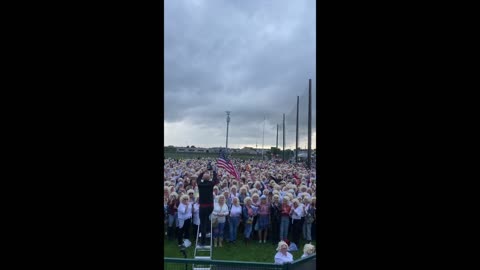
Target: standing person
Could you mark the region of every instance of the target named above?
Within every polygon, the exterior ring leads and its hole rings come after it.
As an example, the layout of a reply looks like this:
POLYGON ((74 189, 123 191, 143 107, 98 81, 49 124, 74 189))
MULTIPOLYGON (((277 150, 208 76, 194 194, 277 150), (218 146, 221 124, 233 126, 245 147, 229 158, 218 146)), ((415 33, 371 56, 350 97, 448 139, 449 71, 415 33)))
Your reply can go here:
POLYGON ((232 187, 231 185, 230 192, 230 196, 233 200, 233 197, 237 197, 238 196, 237 191, 237 189, 235 185, 233 185, 232 187))
MULTIPOLYGON (((192 219, 190 223, 190 227, 187 232, 188 238, 189 238, 191 232, 193 227, 193 205, 194 205, 196 201, 195 196, 195 191, 193 189, 189 189, 188 188, 187 193, 189 200, 190 205, 192 214, 192 219)), ((195 232, 194 237, 196 237, 196 233, 195 232)))
POLYGON ((273 201, 270 206, 270 208, 271 226, 272 230, 270 234, 273 246, 274 245, 276 244, 280 241, 279 236, 279 232, 281 216, 281 206, 279 202, 279 197, 276 193, 273 197, 273 201))
POLYGON ((292 218, 292 242, 296 244, 298 246, 300 246, 301 223, 301 218, 303 214, 304 210, 304 206, 300 205, 299 201, 296 199, 293 200, 293 205, 290 211, 290 214, 292 218))
POLYGON ((189 231, 192 215, 192 211, 191 206, 188 195, 187 196, 186 194, 181 196, 180 203, 178 209, 178 232, 177 234, 178 246, 182 246, 183 244, 183 239, 189 239, 189 231))
POLYGON ((189 203, 190 201, 193 205, 195 202, 195 198, 194 193, 195 193, 193 189, 189 189, 187 192, 189 199, 189 203))
MULTIPOLYGON (((244 199, 250 196, 249 195, 247 192, 247 188, 245 186, 241 186, 239 190, 238 196, 237 196, 239 200, 240 205, 242 208, 243 210, 244 204, 244 199)), ((245 229, 245 222, 241 222, 239 226, 239 230, 241 231, 244 231, 245 229)), ((245 221, 244 219, 243 221, 245 221)), ((242 218, 241 219, 242 221, 242 218)))
POLYGON ((304 199, 306 205, 305 208, 305 219, 303 225, 303 231, 304 239, 309 243, 311 243, 312 239, 311 228, 312 228, 312 224, 314 220, 315 211, 314 207, 312 207, 311 203, 311 199, 307 198, 304 199))
MULTIPOLYGON (((232 199, 230 196, 228 188, 224 188, 226 189, 223 192, 223 194, 225 198, 225 202, 229 210, 229 212, 232 206, 232 199)), ((229 235, 230 237, 229 229, 230 225, 228 224, 230 223, 229 216, 226 216, 226 219, 224 229, 224 233, 222 237, 228 241, 229 241, 229 235)))
POLYGON ((175 229, 176 231, 177 215, 177 211, 179 203, 177 199, 178 196, 176 192, 172 192, 170 195, 169 200, 167 205, 168 221, 168 229, 167 233, 168 237, 168 240, 173 240, 174 234, 175 229))
MULTIPOLYGON (((255 215, 253 220, 252 227, 254 231, 258 231, 258 223, 257 225, 258 219, 258 211, 260 204, 260 198, 258 194, 252 192, 251 203, 252 201, 252 206, 256 215, 255 215)), ((252 235, 252 240, 255 240, 255 234, 252 235)), ((261 240, 260 238, 259 241, 261 240)))
POLYGON ((244 228, 244 237, 245 245, 247 245, 250 239, 250 237, 252 230, 252 226, 254 216, 256 215, 253 207, 252 206, 252 201, 250 197, 248 197, 244 199, 244 205, 242 211, 243 220, 245 221, 244 228))
POLYGON ((235 243, 237 236, 238 227, 239 225, 242 212, 242 208, 237 197, 234 197, 233 200, 232 206, 230 210, 229 219, 229 234, 230 232, 229 242, 235 244, 235 243))
POLYGON ((207 226, 209 223, 209 217, 213 210, 213 187, 218 184, 217 171, 217 166, 214 170, 210 164, 209 168, 204 170, 199 174, 196 182, 198 187, 199 193, 199 201, 200 223, 201 241, 200 245, 205 247, 206 241, 206 236, 207 226), (213 171, 213 179, 212 179, 209 171, 213 171))
POLYGON ((288 239, 288 232, 289 228, 290 214, 291 208, 289 204, 289 197, 285 196, 282 201, 281 210, 280 230, 280 240, 284 240, 288 239))
POLYGON ((260 203, 258 212, 258 216, 259 216, 257 221, 258 223, 258 233, 259 243, 262 243, 262 239, 263 239, 263 243, 266 243, 268 232, 268 228, 270 224, 270 208, 267 202, 267 197, 263 194, 260 199, 260 203), (264 233, 263 238, 262 237, 262 232, 264 233))
MULTIPOLYGON (((313 209, 314 216, 314 220, 312 224, 311 231, 312 229, 312 239, 316 239, 316 228, 319 221, 318 220, 316 217, 316 198, 314 195, 311 200, 311 206, 313 209)), ((318 243, 317 244, 318 246, 318 243)))
POLYGON ((212 215, 212 220, 216 219, 216 226, 213 228, 214 232, 213 238, 214 242, 214 247, 217 247, 217 241, 219 247, 222 247, 223 238, 224 234, 224 229, 226 218, 227 217, 229 213, 228 208, 225 202, 225 196, 223 195, 219 195, 218 199, 218 203, 215 203, 212 215))
POLYGON ((167 196, 164 197, 164 220, 165 236, 169 235, 168 234, 166 230, 166 229, 168 226, 168 200, 169 202, 168 193, 167 196))
POLYGON ((242 186, 240 189, 240 191, 238 195, 240 205, 243 207, 244 205, 244 199, 249 196, 247 192, 247 188, 242 186))
POLYGON ((275 254, 274 259, 275 264, 280 264, 289 263, 293 262, 293 255, 289 252, 288 251, 288 245, 286 242, 282 241, 280 241, 276 250, 279 251, 275 254))
POLYGON ((199 207, 198 198, 198 196, 195 200, 195 202, 193 205, 192 211, 193 221, 193 228, 194 236, 196 239, 196 235, 197 236, 200 223, 199 207))
POLYGON ((218 196, 220 195, 218 186, 214 186, 213 189, 213 193, 214 203, 217 203, 218 201, 218 196))

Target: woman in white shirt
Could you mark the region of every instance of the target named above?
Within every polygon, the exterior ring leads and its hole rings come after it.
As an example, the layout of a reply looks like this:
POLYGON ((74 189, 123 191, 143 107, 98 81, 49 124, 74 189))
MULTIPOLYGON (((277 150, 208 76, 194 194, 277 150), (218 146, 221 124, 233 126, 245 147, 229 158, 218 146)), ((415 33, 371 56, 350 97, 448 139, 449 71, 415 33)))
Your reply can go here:
POLYGON ((238 197, 237 191, 237 187, 233 185, 232 187, 231 185, 230 192, 230 196, 233 200, 233 197, 238 197))
POLYGON ((214 204, 214 208, 212 214, 212 222, 215 218, 217 220, 216 225, 213 229, 213 233, 214 247, 217 247, 217 242, 219 247, 222 247, 223 238, 225 222, 226 220, 226 216, 228 216, 229 212, 228 208, 225 202, 225 196, 223 195, 219 195, 218 198, 218 202, 214 204))
POLYGON ((276 250, 279 251, 275 254, 274 259, 275 264, 280 264, 289 263, 293 262, 293 256, 292 254, 288 252, 288 246, 286 242, 282 241, 280 241, 276 250))
POLYGON ((192 209, 191 204, 189 201, 189 195, 185 194, 181 196, 177 214, 178 214, 178 232, 177 237, 178 245, 181 246, 183 245, 183 239, 188 239, 189 237, 189 231, 192 215, 192 209))
POLYGON ((229 242, 235 243, 237 236, 238 227, 239 225, 242 213, 242 208, 237 197, 234 197, 232 201, 232 206, 230 210, 229 219, 229 232, 230 236, 229 238, 229 242))
POLYGON ((292 242, 296 244, 298 246, 300 246, 300 235, 302 231, 301 222, 301 218, 303 217, 304 211, 304 206, 303 206, 299 203, 298 199, 294 199, 292 203, 293 205, 290 211, 290 213, 292 220, 292 242))
POLYGON ((220 195, 218 186, 214 186, 213 191, 213 193, 214 203, 218 203, 218 199, 219 195, 220 195))
POLYGON ((198 201, 199 199, 200 198, 196 197, 195 202, 193 205, 192 211, 193 219, 193 224, 194 231, 193 229, 194 235, 195 238, 198 233, 198 229, 200 224, 199 209, 199 205, 198 201))

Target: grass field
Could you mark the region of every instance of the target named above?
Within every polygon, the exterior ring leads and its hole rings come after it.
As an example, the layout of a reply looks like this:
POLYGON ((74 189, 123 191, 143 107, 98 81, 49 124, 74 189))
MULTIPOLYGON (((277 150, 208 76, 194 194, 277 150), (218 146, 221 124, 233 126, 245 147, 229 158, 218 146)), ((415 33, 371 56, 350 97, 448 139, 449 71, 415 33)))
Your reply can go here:
MULTIPOLYGON (((277 245, 273 245, 269 242, 260 244, 256 241, 251 240, 246 247, 243 241, 243 237, 239 236, 240 239, 237 239, 236 244, 232 244, 224 242, 222 247, 214 247, 212 259, 217 260, 243 261, 258 262, 273 263, 277 245)), ((165 239, 164 246, 164 256, 172 258, 185 258, 177 245, 176 240, 169 241, 165 239)), ((303 253, 303 246, 305 242, 303 241, 298 251, 291 252, 295 260, 300 259, 303 253)), ((193 259, 195 242, 192 240, 192 245, 186 249, 187 258, 193 259)), ((312 241, 312 245, 316 246, 316 241, 312 241)))

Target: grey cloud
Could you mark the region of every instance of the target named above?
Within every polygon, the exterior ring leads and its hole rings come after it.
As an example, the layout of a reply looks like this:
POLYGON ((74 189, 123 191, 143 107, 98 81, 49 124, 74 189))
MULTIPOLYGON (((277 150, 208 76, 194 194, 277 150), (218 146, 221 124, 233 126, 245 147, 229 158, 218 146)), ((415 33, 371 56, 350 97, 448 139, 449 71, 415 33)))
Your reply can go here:
MULTIPOLYGON (((289 133, 292 127, 292 110, 296 111, 296 95, 304 95, 310 77, 315 85, 315 0, 297 1, 169 1, 165 2, 165 83, 164 87, 165 99, 165 122, 188 121, 199 127, 218 128, 217 134, 225 134, 225 110, 232 110, 230 136, 242 143, 254 140, 258 137, 258 131, 265 115, 267 120, 265 136, 275 136, 277 123, 281 124, 283 112, 287 115, 289 133)), ((305 125, 306 119, 301 118, 300 125, 305 125)))

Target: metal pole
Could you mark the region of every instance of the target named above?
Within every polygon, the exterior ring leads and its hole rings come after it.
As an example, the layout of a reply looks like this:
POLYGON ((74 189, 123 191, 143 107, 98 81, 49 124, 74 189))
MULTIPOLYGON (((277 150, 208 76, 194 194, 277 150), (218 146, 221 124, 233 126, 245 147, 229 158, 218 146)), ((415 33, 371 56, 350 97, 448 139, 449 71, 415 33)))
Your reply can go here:
POLYGON ((295 162, 298 162, 298 143, 299 137, 298 139, 299 125, 299 96, 297 96, 297 109, 296 126, 296 145, 295 158, 295 162))
POLYGON ((264 160, 264 138, 265 122, 265 115, 264 117, 263 129, 262 140, 262 160, 264 160))
POLYGON ((227 126, 226 141, 226 149, 228 149, 228 133, 229 129, 230 115, 230 111, 226 111, 227 117, 227 126))
POLYGON ((307 165, 307 166, 310 171, 311 165, 311 79, 309 79, 309 93, 308 112, 308 140, 307 165))
POLYGON ((285 161, 285 114, 283 114, 283 161, 285 161))
POLYGON ((276 143, 276 148, 278 148, 278 132, 279 126, 277 123, 277 130, 276 143))

